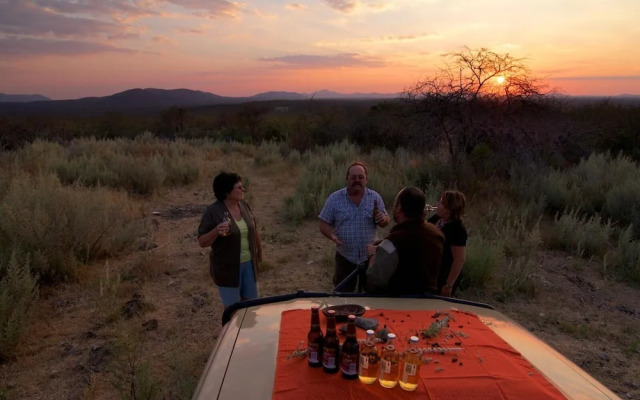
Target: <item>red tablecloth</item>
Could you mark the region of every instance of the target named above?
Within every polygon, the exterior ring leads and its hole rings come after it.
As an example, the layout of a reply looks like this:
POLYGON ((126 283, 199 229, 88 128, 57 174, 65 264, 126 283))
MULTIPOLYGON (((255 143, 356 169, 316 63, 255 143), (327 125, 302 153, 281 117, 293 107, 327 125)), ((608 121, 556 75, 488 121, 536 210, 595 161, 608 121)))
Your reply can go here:
MULTIPOLYGON (((308 367, 306 358, 290 357, 302 341, 306 344, 306 337, 310 324, 310 310, 292 310, 283 312, 279 338, 274 387, 272 399, 281 400, 314 399, 366 400, 373 399, 428 399, 432 400, 479 399, 485 400, 530 399, 567 399, 519 353, 481 322, 475 314, 458 311, 447 312, 451 319, 447 328, 443 328, 435 338, 423 339, 419 333, 437 319, 441 319, 446 313, 435 319, 436 311, 369 310, 362 317, 378 319, 380 330, 384 325, 397 336, 396 347, 401 352, 408 344, 409 337, 413 335, 420 337, 420 347, 432 348, 435 343, 442 347, 461 347, 462 351, 427 354, 432 359, 421 366, 420 383, 415 391, 409 393, 398 386, 391 389, 384 388, 377 382, 370 385, 363 384, 356 380, 344 380, 340 373, 330 374, 323 372, 322 368, 308 367)), ((321 312, 321 325, 324 333, 326 327, 326 321, 321 312)), ((358 339, 366 337, 365 331, 358 328, 358 339)), ((342 343, 345 335, 339 335, 342 343)))

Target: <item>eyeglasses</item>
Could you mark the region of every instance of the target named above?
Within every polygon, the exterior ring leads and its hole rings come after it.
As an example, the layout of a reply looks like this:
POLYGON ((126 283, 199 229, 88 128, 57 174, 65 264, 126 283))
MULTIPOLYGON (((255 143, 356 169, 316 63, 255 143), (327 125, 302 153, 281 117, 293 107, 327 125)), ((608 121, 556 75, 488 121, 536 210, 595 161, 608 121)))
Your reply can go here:
POLYGON ((234 189, 238 189, 244 192, 245 191, 246 191, 245 187, 242 185, 238 185, 240 186, 235 186, 234 189))
POLYGON ((357 180, 355 179, 361 180, 365 179, 365 175, 350 175, 349 178, 351 180, 357 180))

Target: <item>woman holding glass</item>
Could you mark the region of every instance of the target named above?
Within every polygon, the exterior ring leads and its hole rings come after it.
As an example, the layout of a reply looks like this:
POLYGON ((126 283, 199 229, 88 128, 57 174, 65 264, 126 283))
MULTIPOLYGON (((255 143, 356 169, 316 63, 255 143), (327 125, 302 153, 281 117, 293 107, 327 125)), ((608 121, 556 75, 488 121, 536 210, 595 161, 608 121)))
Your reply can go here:
POLYGON ((244 188, 241 177, 234 173, 222 172, 213 179, 213 190, 217 201, 210 205, 204 210, 198 230, 198 242, 201 247, 211 247, 209 262, 211 276, 218 288, 221 299, 225 308, 238 301, 258 297, 257 274, 258 264, 262 259, 261 241, 257 229, 256 221, 249 205, 244 199, 244 188))
POLYGON ((438 276, 438 293, 443 296, 453 296, 460 283, 462 269, 465 259, 465 249, 468 236, 466 228, 463 223, 462 219, 465 212, 466 203, 466 199, 463 193, 453 190, 447 190, 443 192, 436 209, 436 214, 429 218, 428 221, 436 225, 445 235, 445 241, 443 251, 441 267, 438 276))

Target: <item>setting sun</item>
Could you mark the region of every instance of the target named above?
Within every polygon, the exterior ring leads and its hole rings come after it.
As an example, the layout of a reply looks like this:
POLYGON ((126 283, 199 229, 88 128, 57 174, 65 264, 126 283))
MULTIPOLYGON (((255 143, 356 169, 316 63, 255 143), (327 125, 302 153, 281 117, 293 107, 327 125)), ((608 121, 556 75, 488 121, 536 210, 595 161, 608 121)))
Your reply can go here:
POLYGON ((504 76, 497 76, 495 79, 497 84, 499 85, 503 85, 505 83, 506 79, 504 76))

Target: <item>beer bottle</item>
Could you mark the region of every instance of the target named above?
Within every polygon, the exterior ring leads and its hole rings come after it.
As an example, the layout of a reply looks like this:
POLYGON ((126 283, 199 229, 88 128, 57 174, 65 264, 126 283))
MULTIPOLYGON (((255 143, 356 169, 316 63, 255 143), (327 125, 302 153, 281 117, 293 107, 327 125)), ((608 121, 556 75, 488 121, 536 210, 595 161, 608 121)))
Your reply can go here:
POLYGON ((379 355, 375 344, 374 337, 375 332, 370 329, 366 331, 367 337, 362 349, 360 352, 359 371, 358 377, 361 382, 367 384, 371 384, 376 382, 379 371, 379 355))
POLYGON ((412 391, 417 388, 420 375, 421 358, 419 349, 418 348, 418 344, 419 340, 417 336, 411 336, 409 348, 403 353, 400 376, 399 384, 401 388, 408 391, 412 391))
POLYGON ((347 325, 347 335, 345 340, 342 345, 340 366, 341 364, 342 377, 346 379, 356 379, 358 376, 359 346, 356 335, 355 315, 349 315, 347 325))
POLYGON ((339 357, 339 340, 337 336, 336 329, 335 310, 329 310, 327 313, 327 323, 326 334, 323 340, 322 347, 322 360, 323 370, 328 373, 336 373, 339 369, 338 363, 339 357))
POLYGON ((311 324, 307 339, 308 343, 308 364, 312 367, 318 367, 322 366, 322 351, 323 333, 320 327, 319 312, 319 307, 315 305, 311 309, 311 324))
POLYGON ((396 337, 394 333, 389 333, 386 346, 384 346, 382 351, 379 375, 379 381, 380 385, 386 388, 392 388, 396 386, 398 382, 400 355, 396 349, 394 343, 396 337))
POLYGON ((375 224, 377 227, 376 217, 379 212, 378 202, 376 198, 374 201, 374 205, 372 214, 374 226, 375 224))

